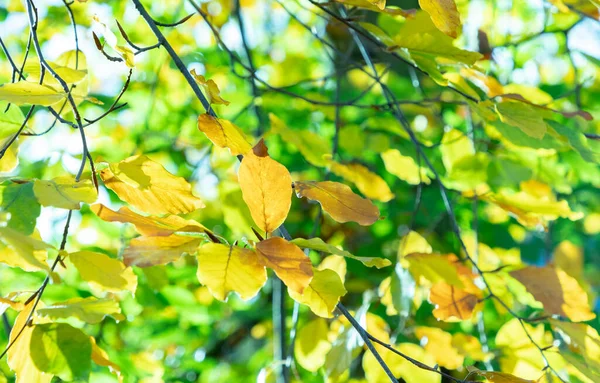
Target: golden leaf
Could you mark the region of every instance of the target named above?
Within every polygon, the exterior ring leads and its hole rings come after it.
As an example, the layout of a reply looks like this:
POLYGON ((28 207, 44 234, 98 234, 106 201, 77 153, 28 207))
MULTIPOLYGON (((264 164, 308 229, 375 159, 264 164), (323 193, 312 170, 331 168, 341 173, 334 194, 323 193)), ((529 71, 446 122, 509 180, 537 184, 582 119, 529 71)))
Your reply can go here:
POLYGON ((128 158, 120 162, 111 164, 108 168, 100 171, 100 176, 108 188, 112 190, 124 201, 141 210, 150 214, 174 214, 189 213, 205 206, 203 202, 191 193, 191 186, 185 179, 172 175, 160 164, 151 160, 144 155, 136 155, 128 158))
POLYGON ((245 154, 250 151, 252 147, 246 138, 242 130, 237 126, 227 120, 216 118, 208 114, 203 114, 198 117, 198 127, 200 131, 202 131, 213 144, 221 148, 225 148, 229 149, 230 153, 235 156, 245 154))
POLYGON ((272 237, 257 243, 256 248, 263 259, 266 266, 274 270, 277 275, 288 287, 292 291, 301 295, 304 290, 309 284, 313 277, 313 270, 310 260, 299 247, 279 237, 272 237))
POLYGON ((438 328, 419 326, 415 328, 415 334, 422 344, 425 342, 424 347, 426 351, 436 359, 436 363, 443 367, 452 370, 456 369, 463 365, 464 359, 464 355, 460 354, 458 350, 452 346, 452 335, 438 328))
POLYGON ((522 269, 510 272, 510 275, 523 284, 530 293, 534 296, 536 300, 542 303, 546 312, 555 315, 560 315, 568 318, 575 322, 591 320, 597 316, 590 309, 588 298, 586 293, 575 279, 562 270, 551 266, 539 267, 533 266, 529 266, 522 269))
POLYGON ((250 299, 258 293, 267 280, 266 270, 261 260, 255 250, 241 248, 236 246, 229 246, 221 244, 207 243, 199 248, 197 256, 198 264, 197 276, 200 283, 206 285, 213 296, 218 300, 226 301, 230 292, 235 292, 244 300, 250 299))
POLYGON ((171 235, 165 236, 139 237, 132 239, 129 246, 125 250, 123 255, 124 263, 129 266, 147 267, 166 264, 177 260, 184 254, 191 254, 195 253, 199 245, 204 239, 187 236, 171 235))
POLYGON ((222 104, 227 106, 231 103, 223 99, 220 95, 220 90, 215 82, 211 79, 207 80, 204 76, 196 73, 195 69, 192 69, 190 72, 198 84, 203 88, 206 95, 210 104, 222 104))
POLYGON ((290 296, 299 303, 307 305, 318 316, 326 318, 331 318, 337 304, 342 296, 347 292, 339 275, 334 270, 326 269, 313 269, 313 277, 309 284, 300 295, 293 290, 289 289, 290 296))
POLYGON ((354 163, 347 164, 343 164, 332 161, 330 163, 330 170, 335 174, 355 184, 359 191, 368 198, 378 200, 384 202, 390 201, 394 196, 386 182, 379 176, 371 171, 366 167, 362 165, 354 163))
POLYGON ((79 272, 82 279, 86 281, 91 285, 101 290, 109 292, 117 292, 125 290, 135 293, 137 285, 137 277, 131 268, 124 265, 121 261, 111 258, 104 254, 88 251, 81 251, 70 253, 68 257, 79 272))
POLYGON ((147 216, 143 216, 135 213, 126 207, 122 207, 116 212, 101 204, 96 204, 89 207, 99 218, 105 221, 116 222, 131 223, 135 225, 137 231, 144 236, 168 236, 176 232, 188 232, 201 233, 209 230, 196 221, 185 219, 176 215, 171 215, 163 217, 147 216))
POLYGON ((376 222, 379 218, 379 209, 372 202, 357 195, 346 185, 340 183, 329 181, 322 182, 308 181, 303 182, 294 182, 294 188, 299 198, 305 197, 309 199, 320 203, 324 211, 328 213, 332 218, 338 222, 343 223, 351 221, 356 222, 362 225, 370 225, 376 222))
POLYGON ((268 156, 260 157, 249 151, 244 157, 239 170, 238 177, 244 200, 250 210, 253 219, 259 228, 268 233, 275 231, 285 220, 291 207, 292 181, 289 171, 282 165, 268 156))
POLYGON ((470 319, 478 302, 478 298, 476 295, 442 281, 433 285, 430 291, 429 301, 437 307, 433 311, 434 316, 438 319, 446 321, 453 321, 470 319))
POLYGON ((457 37, 461 26, 460 15, 454 0, 419 0, 420 7, 429 14, 436 27, 445 34, 453 38, 457 37))

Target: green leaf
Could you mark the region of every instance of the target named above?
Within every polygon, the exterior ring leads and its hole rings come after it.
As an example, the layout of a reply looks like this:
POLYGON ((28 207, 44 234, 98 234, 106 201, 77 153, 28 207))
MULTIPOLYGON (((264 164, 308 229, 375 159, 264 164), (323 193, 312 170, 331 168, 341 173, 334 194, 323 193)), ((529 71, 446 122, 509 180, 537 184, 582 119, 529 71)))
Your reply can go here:
POLYGON ((37 218, 40 214, 41 208, 35 197, 33 190, 33 185, 31 182, 25 183, 20 183, 6 182, 0 185, 0 206, 3 213, 10 213, 6 226, 26 235, 30 235, 34 231, 37 218))
POLYGON ((87 380, 91 369, 91 360, 92 346, 88 336, 81 331, 67 324, 57 323, 39 325, 35 326, 32 335, 30 346, 31 357, 36 367, 42 371, 53 374, 66 381, 79 380, 87 380))
POLYGON ((541 113, 539 108, 535 108, 524 102, 510 100, 506 100, 495 105, 502 122, 521 129, 527 135, 536 139, 542 139, 546 131, 546 124, 544 120, 545 115, 541 113))
POLYGON ((98 299, 94 297, 89 297, 85 298, 75 298, 48 306, 37 310, 36 314, 51 320, 71 318, 76 318, 84 322, 92 324, 99 323, 108 315, 120 320, 124 319, 118 302, 112 298, 98 299))
POLYGON ((325 243, 321 238, 316 237, 311 239, 297 238, 291 241, 293 243, 300 247, 328 253, 343 256, 357 260, 361 262, 366 266, 380 268, 391 265, 391 263, 388 259, 376 257, 359 257, 352 254, 333 245, 325 243))
POLYGON ((10 138, 18 131, 22 124, 24 120, 24 116, 20 108, 15 105, 11 105, 11 107, 6 111, 7 103, 5 102, 0 102, 0 141, 10 138))
POLYGON ((20 81, 15 83, 7 83, 0 86, 0 99, 18 105, 33 105, 50 106, 64 99, 67 95, 63 92, 60 92, 50 87, 27 81, 20 81))

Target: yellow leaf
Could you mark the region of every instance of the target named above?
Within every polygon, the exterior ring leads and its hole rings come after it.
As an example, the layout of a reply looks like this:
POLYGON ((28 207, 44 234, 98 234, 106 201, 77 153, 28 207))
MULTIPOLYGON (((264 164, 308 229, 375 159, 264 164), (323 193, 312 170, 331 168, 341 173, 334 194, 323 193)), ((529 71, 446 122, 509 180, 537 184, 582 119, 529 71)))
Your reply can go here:
POLYGON ((245 154, 250 151, 252 147, 246 138, 242 130, 237 126, 227 120, 216 118, 208 114, 203 114, 198 117, 198 127, 200 131, 202 131, 213 144, 221 148, 228 148, 231 154, 235 156, 245 154))
POLYGON ((335 271, 328 269, 318 270, 320 269, 313 269, 313 277, 309 284, 300 295, 293 290, 289 289, 288 292, 293 299, 302 304, 309 306, 312 311, 317 315, 326 318, 331 318, 337 304, 342 296, 347 292, 340 277, 335 271))
POLYGON ((80 210, 80 202, 93 203, 97 198, 97 192, 94 185, 90 179, 83 180, 76 182, 74 178, 70 176, 61 176, 50 180, 35 180, 33 186, 34 193, 41 205, 73 210, 80 210))
POLYGON ((454 0, 419 0, 420 7, 429 14, 436 27, 445 34, 453 38, 457 37, 461 25, 460 16, 454 0))
POLYGON ((115 319, 122 320, 124 319, 118 302, 113 298, 98 299, 94 297, 89 297, 85 298, 74 298, 39 309, 37 313, 42 319, 47 319, 49 323, 56 321, 57 319, 76 318, 84 322, 92 324, 100 323, 107 315, 113 316, 115 319))
POLYGON ((560 243, 555 249, 553 255, 553 264, 564 271, 572 277, 578 280, 582 280, 584 263, 584 258, 583 249, 569 241, 565 240, 560 243))
POLYGON ((322 270, 326 269, 330 269, 334 271, 339 275, 342 282, 345 282, 346 273, 347 271, 347 267, 345 259, 343 256, 337 255, 332 254, 324 258, 318 266, 317 269, 322 270))
POLYGON ((123 377, 121 373, 120 367, 116 364, 110 361, 107 353, 97 345, 94 337, 90 336, 90 339, 92 347, 92 352, 91 357, 94 362, 95 363, 100 366, 104 366, 108 367, 111 372, 117 376, 119 383, 123 383, 123 377))
POLYGON ((507 373, 490 371, 475 370, 477 371, 472 371, 470 375, 474 377, 477 376, 484 378, 486 383, 535 383, 539 380, 533 380, 523 379, 507 373))
POLYGON ((356 222, 362 225, 370 225, 376 222, 379 218, 379 209, 372 202, 357 195, 347 186, 340 183, 329 181, 319 182, 309 181, 303 182, 294 182, 294 188, 299 198, 305 197, 309 199, 320 203, 324 211, 328 213, 332 218, 338 222, 343 223, 351 221, 356 222))
MULTIPOLYGON (((54 71, 68 84, 78 84, 87 77, 87 70, 79 70, 48 61, 47 62, 54 71)), ((29 60, 24 67, 24 72, 28 74, 27 81, 35 83, 39 83, 40 73, 40 66, 39 62, 29 60)), ((44 78, 43 85, 50 86, 58 91, 62 91, 62 85, 46 70, 44 78)))
POLYGON ((452 346, 457 349, 459 353, 463 355, 471 358, 477 361, 488 361, 492 359, 494 355, 489 352, 485 353, 480 342, 476 337, 462 333, 456 333, 452 335, 452 346))
POLYGON ((249 151, 244 157, 239 170, 238 177, 244 200, 250 210, 253 219, 259 228, 267 233, 273 232, 284 222, 291 207, 292 181, 289 171, 282 165, 268 156, 260 157, 249 151))
POLYGON ((309 284, 313 276, 313 272, 310 260, 299 247, 279 237, 272 237, 260 242, 256 245, 259 255, 262 255, 264 263, 266 266, 274 270, 277 275, 288 287, 292 291, 298 294, 302 294, 304 290, 309 284))
POLYGON ((135 207, 150 214, 174 214, 189 213, 205 206, 203 202, 191 193, 191 186, 185 179, 172 175, 160 164, 143 155, 138 155, 126 159, 118 163, 114 163, 99 173, 107 188, 112 190, 123 200, 135 207))
POLYGON ((398 261, 399 261, 409 254, 415 253, 428 254, 432 252, 433 250, 431 246, 426 239, 422 237, 418 232, 410 231, 406 236, 401 239, 400 244, 398 251, 398 261))
MULTIPOLYGON (((460 73, 454 72, 448 72, 443 74, 443 78, 447 79, 451 83, 453 87, 467 94, 473 98, 473 99, 480 100, 479 94, 474 90, 460 73)), ((448 1, 454 1, 450 0, 448 1)))
POLYGON ((21 311, 15 320, 10 335, 9 344, 13 343, 7 354, 7 360, 9 367, 16 373, 16 383, 50 383, 54 375, 42 372, 37 368, 31 357, 30 347, 32 335, 35 326, 28 326, 27 320, 33 309, 35 298, 21 311))
POLYGON ((41 271, 50 271, 50 268, 46 262, 48 255, 47 250, 54 247, 44 242, 22 234, 8 227, 0 227, 0 239, 7 245, 3 248, 0 248, 0 263, 4 263, 12 267, 18 267, 28 272, 41 271))
POLYGON ((354 163, 347 164, 343 164, 332 161, 330 163, 330 170, 335 174, 355 184, 359 191, 368 198, 386 202, 394 198, 394 194, 393 194, 384 180, 379 176, 371 171, 366 167, 362 165, 354 163))
POLYGON ((381 154, 386 170, 392 174, 412 185, 417 185, 421 183, 430 184, 431 180, 427 175, 425 168, 422 168, 417 165, 413 158, 407 156, 403 156, 397 149, 389 149, 381 154))
POLYGON ((462 289, 451 285, 443 281, 433 284, 430 292, 429 301, 437 307, 433 311, 434 316, 439 320, 450 321, 457 321, 470 319, 478 302, 477 296, 462 289))
POLYGON ((18 105, 33 105, 50 106, 59 102, 66 97, 66 93, 59 91, 47 86, 32 82, 24 81, 20 81, 15 83, 8 83, 0 85, 0 99, 18 105))
POLYGON ((586 293, 575 279, 560 269, 552 266, 539 267, 533 266, 529 266, 522 269, 510 272, 510 275, 515 278, 525 286, 528 292, 532 294, 536 300, 542 303, 546 312, 550 314, 563 316, 568 318, 575 322, 591 320, 597 316, 590 309, 588 298, 586 293))
POLYGON ((258 293, 267 280, 267 274, 264 266, 255 250, 241 248, 236 246, 229 246, 221 244, 207 243, 199 248, 197 256, 198 264, 197 276, 201 284, 206 285, 213 296, 218 300, 226 301, 229 293, 235 292, 244 300, 250 299, 258 293))
POLYGON ((453 370, 462 366, 464 361, 464 356, 459 353, 457 349, 453 347, 452 340, 452 335, 438 328, 419 326, 415 328, 415 334, 420 341, 422 346, 424 344, 425 351, 435 358, 437 364, 448 369, 453 370))
POLYGON ((325 358, 327 354, 331 349, 331 344, 328 339, 328 335, 329 329, 326 320, 320 318, 316 318, 302 326, 298 332, 294 346, 294 355, 298 364, 308 371, 316 372, 322 367, 325 362, 325 358))
POLYGON ((458 163, 462 159, 474 155, 475 151, 473 144, 469 138, 460 131, 456 129, 452 129, 444 134, 442 140, 442 144, 440 149, 444 165, 449 174, 452 170, 454 165, 458 163))
MULTIPOLYGON (((427 371, 416 366, 406 359, 379 345, 375 345, 383 360, 388 366, 395 377, 401 378, 407 383, 441 383, 441 376, 435 372, 427 371)), ((390 380, 371 352, 366 352, 362 363, 366 378, 369 383, 388 383, 390 380)), ((432 367, 435 365, 435 359, 421 347, 415 344, 407 343, 401 343, 393 348, 406 355, 432 367)))
POLYGON ((329 253, 354 259, 361 262, 366 266, 380 268, 391 265, 391 263, 388 259, 376 257, 358 257, 340 248, 330 244, 325 243, 321 238, 315 237, 310 239, 298 238, 290 241, 300 247, 312 249, 317 251, 329 253))
POLYGON ((567 337, 564 337, 569 345, 571 350, 583 356, 588 364, 600 366, 600 337, 597 331, 592 327, 585 324, 564 322, 552 319, 550 319, 550 323, 554 329, 556 329, 567 337))
POLYGON ((322 167, 328 165, 328 160, 323 156, 331 153, 331 146, 323 137, 313 132, 304 129, 302 130, 293 130, 287 127, 284 122, 274 115, 269 113, 272 131, 280 136, 284 142, 289 143, 296 147, 307 161, 312 165, 322 167))
MULTIPOLYGON (((13 171, 17 167, 19 162, 18 157, 18 147, 19 141, 14 141, 7 149, 2 158, 0 158, 0 173, 5 173, 13 171)), ((9 139, 4 140, 0 139, 0 147, 5 147, 9 139)))
POLYGON ((378 8, 382 10, 385 8, 386 4, 386 0, 366 0, 370 3, 374 5, 378 8))
POLYGON ((227 106, 231 103, 223 99, 220 95, 220 91, 216 83, 212 79, 206 80, 205 77, 196 73, 195 69, 192 69, 190 72, 198 84, 203 88, 206 95, 210 104, 222 104, 227 106))
POLYGON ((172 235, 168 236, 137 237, 131 240, 130 244, 125 250, 123 256, 124 263, 129 266, 147 267, 166 264, 177 260, 184 254, 191 254, 195 253, 199 245, 204 239, 187 236, 172 235))
POLYGON ((92 286, 100 290, 110 292, 119 292, 125 290, 135 293, 137 285, 137 277, 131 268, 124 265, 121 261, 111 258, 104 254, 88 251, 78 251, 80 252, 70 253, 68 257, 79 272, 82 279, 86 281, 92 286))
POLYGON ((460 279, 455 264, 450 260, 449 255, 419 253, 412 253, 403 258, 408 262, 409 270, 417 282, 423 278, 432 283, 442 282, 446 282, 451 285, 458 287, 463 287, 463 283, 460 279))
POLYGON ((209 230, 196 221, 185 219, 176 215, 171 215, 163 217, 147 216, 143 216, 135 213, 126 207, 122 207, 116 212, 101 204, 96 204, 89 207, 97 216, 105 221, 116 222, 131 223, 135 225, 137 231, 144 236, 168 236, 176 232, 186 232, 201 233, 209 230))
POLYGON ((573 212, 570 208, 566 200, 562 200, 558 201, 548 186, 538 181, 531 180, 526 182, 521 182, 521 191, 515 193, 509 190, 502 189, 497 193, 487 193, 481 196, 481 198, 497 205, 503 209, 515 215, 518 221, 525 226, 530 227, 540 226, 545 227, 549 221, 555 220, 560 217, 567 218, 571 220, 577 220, 583 217, 583 213, 573 212))

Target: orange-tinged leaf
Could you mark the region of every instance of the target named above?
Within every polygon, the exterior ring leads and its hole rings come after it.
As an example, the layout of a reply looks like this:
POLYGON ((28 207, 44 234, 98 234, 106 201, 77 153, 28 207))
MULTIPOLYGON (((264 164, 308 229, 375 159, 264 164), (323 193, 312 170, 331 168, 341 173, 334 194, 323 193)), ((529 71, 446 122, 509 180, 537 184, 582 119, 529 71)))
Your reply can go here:
POLYGON ((185 179, 172 175, 160 164, 143 155, 136 155, 128 158, 120 162, 111 164, 99 173, 106 187, 112 190, 123 200, 140 210, 152 214, 175 214, 188 213, 204 207, 204 203, 191 193, 191 186, 185 179))
POLYGON ((359 191, 364 195, 369 198, 385 202, 389 201, 394 198, 394 195, 385 181, 378 175, 369 170, 367 167, 357 163, 343 164, 332 161, 330 164, 330 170, 335 174, 355 184, 359 191))
POLYGON ((326 269, 313 269, 314 276, 308 285, 301 294, 297 293, 293 290, 289 289, 290 296, 299 303, 307 305, 318 316, 326 318, 331 318, 337 304, 342 296, 347 292, 339 275, 334 270, 326 269))
POLYGON ((268 233, 275 231, 285 220, 291 207, 292 181, 289 171, 282 165, 268 156, 260 157, 249 151, 244 157, 240 166, 238 177, 244 200, 250 210, 253 219, 259 228, 268 233))
POLYGON ((228 149, 232 155, 238 155, 245 154, 253 148, 248 141, 240 128, 229 121, 224 119, 215 118, 208 114, 203 114, 198 117, 198 127, 200 131, 202 131, 213 144, 219 147, 228 149))
POLYGON ((436 306, 433 312, 434 316, 438 319, 446 321, 450 321, 465 320, 471 318, 474 310, 478 302, 478 297, 473 294, 442 281, 432 286, 429 298, 430 302, 436 306))
POLYGON ((419 0, 419 4, 423 10, 429 14, 436 27, 445 34, 453 38, 457 37, 461 26, 460 15, 454 0, 419 0))
POLYGON ((53 377, 52 374, 41 372, 34 363, 31 356, 30 347, 32 336, 35 326, 27 326, 27 320, 34 306, 35 300, 31 300, 18 315, 13 325, 10 335, 9 344, 14 342, 7 355, 7 360, 9 367, 16 373, 16 383, 50 383, 53 377))
POLYGON ((144 236, 168 236, 176 232, 189 232, 200 233, 209 230, 196 221, 185 219, 176 215, 171 215, 163 217, 147 216, 140 215, 132 211, 127 207, 122 207, 116 212, 101 204, 96 204, 89 207, 97 216, 105 221, 116 222, 131 223, 135 225, 137 231, 144 236))
POLYGON ((310 260, 299 247, 279 237, 273 237, 257 243, 256 248, 263 259, 266 266, 274 270, 277 275, 286 285, 291 290, 301 295, 304 290, 309 284, 313 277, 313 270, 310 260))
POLYGON ((545 311, 551 314, 564 316, 575 322, 591 320, 597 316, 590 309, 588 298, 586 293, 575 279, 562 270, 552 266, 539 267, 533 266, 529 266, 522 269, 510 272, 510 275, 522 283, 531 294, 540 302, 544 305, 545 311))
POLYGON ((225 301, 231 292, 235 292, 245 301, 255 296, 266 282, 267 276, 264 265, 255 250, 212 243, 207 243, 200 247, 197 254, 198 266, 197 276, 201 284, 206 285, 213 296, 218 300, 225 301))
POLYGON ((198 84, 203 88, 208 99, 211 104, 219 104, 228 105, 231 103, 228 101, 223 99, 220 95, 220 90, 215 82, 211 79, 207 79, 202 75, 197 74, 193 68, 190 72, 198 84))
POLYGON ((184 254, 191 254, 195 253, 199 244, 204 240, 196 237, 174 235, 168 236, 138 237, 131 240, 130 244, 125 250, 123 256, 124 263, 129 266, 148 267, 158 265, 163 265, 177 260, 184 254))
POLYGON ((324 210, 336 221, 342 223, 351 221, 356 222, 362 225, 370 225, 376 222, 379 218, 379 209, 372 202, 357 195, 346 185, 340 183, 329 181, 322 182, 308 181, 294 183, 294 188, 299 198, 305 197, 311 200, 319 202, 324 210))
POLYGON ((111 292, 117 292, 126 290, 135 293, 137 285, 137 277, 131 268, 124 265, 121 261, 111 258, 104 254, 88 251, 78 251, 80 252, 70 253, 68 257, 80 273, 81 278, 86 281, 91 285, 101 290, 111 292))

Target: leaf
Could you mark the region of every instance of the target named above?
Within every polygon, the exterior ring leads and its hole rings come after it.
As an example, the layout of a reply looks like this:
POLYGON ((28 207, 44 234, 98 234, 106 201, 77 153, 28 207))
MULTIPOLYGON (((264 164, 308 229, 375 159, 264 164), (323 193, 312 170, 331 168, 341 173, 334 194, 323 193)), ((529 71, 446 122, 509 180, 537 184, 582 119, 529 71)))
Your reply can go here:
POLYGON ((590 310, 588 298, 586 293, 575 279, 560 269, 552 266, 539 267, 533 266, 529 266, 522 269, 510 272, 510 275, 515 278, 525 286, 527 290, 540 302, 544 305, 544 310, 549 313, 555 315, 560 315, 568 318, 575 322, 591 320, 597 316, 590 310))
POLYGON ((193 237, 176 235, 169 236, 143 237, 138 237, 131 240, 130 244, 125 250, 123 254, 123 259, 126 266, 148 267, 158 265, 163 265, 175 261, 185 254, 194 254, 203 239, 193 237))
MULTIPOLYGON (((62 79, 68 84, 78 84, 87 77, 87 70, 78 70, 49 61, 47 63, 55 72, 62 79)), ((27 81, 35 83, 39 83, 40 73, 40 63, 38 62, 29 60, 25 65, 24 72, 28 74, 27 81)), ((54 78, 47 70, 44 77, 43 85, 51 87, 59 91, 63 90, 62 86, 59 81, 54 78)))
POLYGON ((259 228, 267 233, 275 231, 285 220, 291 207, 292 181, 289 171, 285 167, 268 156, 260 157, 249 151, 244 157, 239 170, 238 177, 244 200, 250 210, 253 219, 259 228))
POLYGON ((90 179, 83 180, 76 182, 74 178, 70 176, 61 176, 50 180, 35 180, 33 183, 33 191, 36 197, 42 206, 50 206, 64 209, 79 210, 81 202, 92 203, 97 199, 97 192, 94 185, 90 179))
POLYGON ((227 120, 216 118, 208 114, 203 114, 198 117, 198 129, 204 133, 213 144, 221 148, 228 148, 231 154, 235 156, 245 154, 250 151, 252 147, 246 138, 242 130, 237 126, 227 120))
POLYGON ((419 233, 414 231, 410 231, 406 236, 404 236, 400 242, 400 245, 398 249, 398 261, 400 261, 406 256, 413 253, 430 254, 433 250, 431 246, 426 239, 422 237, 419 233))
POLYGON ((322 259, 317 268, 318 270, 330 269, 334 271, 339 275, 342 282, 346 282, 345 281, 347 270, 347 266, 345 258, 342 256, 332 254, 322 259))
MULTIPOLYGON (((19 146, 19 142, 17 141, 11 144, 6 150, 4 154, 0 160, 0 174, 5 173, 12 172, 18 165, 19 161, 18 156, 19 146)), ((5 147, 9 139, 4 140, 0 140, 0 147, 5 147)))
POLYGON ((450 370, 454 370, 462 366, 465 358, 457 349, 453 347, 451 334, 442 330, 442 329, 431 327, 419 326, 415 328, 415 334, 424 345, 425 351, 435 358, 437 364, 450 370))
POLYGON ((408 318, 415 296, 416 288, 416 284, 409 271, 402 267, 401 263, 397 263, 391 276, 383 280, 380 285, 378 291, 382 304, 386 305, 386 315, 398 315, 402 318, 408 318))
POLYGON ((308 286, 304 289, 302 293, 297 293, 293 290, 289 289, 290 296, 296 301, 302 304, 309 306, 312 311, 317 315, 324 318, 331 318, 334 310, 341 297, 345 295, 347 292, 340 277, 335 271, 328 269, 318 270, 320 269, 313 269, 313 277, 308 286))
POLYGON ((430 184, 431 180, 427 175, 427 171, 423 168, 417 165, 411 157, 402 155, 397 149, 389 149, 381 154, 386 170, 390 173, 412 185, 418 185, 421 183, 430 184))
POLYGON ((279 237, 272 237, 258 243, 256 247, 258 254, 262 256, 264 264, 273 270, 277 275, 286 285, 290 290, 298 294, 302 294, 309 284, 313 277, 313 271, 310 260, 299 247, 279 237))
POLYGON ((478 302, 478 297, 471 293, 442 281, 434 284, 431 288, 429 298, 430 302, 436 307, 433 311, 434 316, 440 320, 449 321, 466 320, 471 318, 474 310, 478 302))
POLYGON ((450 174, 452 171, 454 166, 460 161, 465 158, 475 154, 475 150, 472 142, 467 136, 457 129, 452 129, 445 133, 442 139, 442 144, 440 149, 444 166, 450 174))
POLYGON ((10 138, 19 130, 25 118, 20 108, 14 106, 7 109, 8 103, 4 102, 0 102, 0 141, 5 139, 10 138))
POLYGON ((28 235, 32 234, 35 228, 37 218, 40 214, 41 208, 35 197, 33 190, 33 184, 29 182, 23 183, 6 182, 0 185, 0 209, 2 212, 9 213, 10 217, 6 226, 23 234, 28 235))
POLYGON ((16 373, 16 383, 50 383, 54 376, 50 373, 42 372, 36 365, 32 359, 33 355, 30 351, 30 345, 32 342, 32 336, 36 326, 28 326, 27 320, 33 309, 35 300, 31 300, 17 316, 11 330, 10 335, 9 342, 12 346, 7 353, 7 358, 8 366, 16 373))
POLYGON ((108 314, 118 320, 124 319, 118 302, 113 298, 98 299, 94 297, 88 297, 86 298, 74 298, 39 309, 36 314, 41 317, 46 318, 52 321, 59 319, 76 318, 84 322, 92 324, 100 323, 108 314))
POLYGON ((357 195, 347 186, 340 183, 329 181, 319 182, 309 181, 303 182, 294 182, 294 188, 299 198, 305 197, 309 199, 320 203, 324 211, 328 213, 332 218, 338 222, 343 223, 351 221, 356 222, 362 225, 370 225, 376 222, 379 218, 379 209, 372 202, 357 195))
POLYGON ((495 357, 493 353, 483 351, 482 345, 476 337, 462 333, 456 333, 452 335, 452 347, 456 348, 460 354, 464 355, 476 361, 488 361, 495 357))
POLYGON ((368 0, 332 0, 338 3, 343 4, 350 6, 355 7, 366 9, 370 11, 384 13, 391 15, 400 15, 407 18, 413 17, 416 11, 414 9, 404 10, 394 6, 390 7, 385 7, 385 1, 379 0, 372 1, 368 0))
POLYGON ((104 254, 88 251, 79 251, 69 254, 69 258, 79 272, 82 279, 88 282, 90 285, 103 291, 112 292, 117 292, 125 290, 135 293, 137 285, 137 277, 131 268, 124 265, 121 261, 111 258, 104 254))
POLYGON ((66 381, 79 380, 87 380, 89 376, 91 368, 91 359, 92 347, 89 338, 82 331, 67 324, 59 323, 45 324, 35 326, 32 332, 30 350, 32 360, 38 369, 57 376, 66 381))
POLYGON ((539 381, 523 379, 507 373, 490 371, 475 370, 470 372, 470 374, 481 377, 485 378, 485 382, 492 383, 535 383, 539 381))
POLYGON ((445 34, 453 38, 457 37, 461 25, 460 16, 454 0, 419 0, 420 7, 430 15, 432 21, 439 30, 445 34))
POLYGON ((362 165, 354 163, 347 164, 343 164, 332 161, 330 164, 330 170, 335 174, 350 182, 354 183, 362 194, 371 199, 387 202, 394 198, 394 194, 393 194, 384 180, 379 176, 371 171, 366 167, 362 165))
POLYGON ((496 104, 496 109, 501 121, 507 124, 518 128, 531 137, 538 139, 542 139, 546 132, 546 123, 544 122, 543 115, 533 107, 523 102, 511 100, 507 100, 496 104))
POLYGON ((571 323, 550 319, 549 321, 553 328, 561 334, 564 341, 568 344, 570 349, 583 357, 585 361, 584 363, 588 364, 595 375, 600 373, 600 337, 596 329, 588 325, 580 323, 571 323))
POLYGON ((143 155, 136 155, 128 158, 120 162, 111 164, 99 173, 107 188, 112 190, 124 201, 141 210, 150 214, 175 214, 188 213, 204 207, 204 203, 191 193, 191 185, 181 177, 177 177, 168 172, 163 166, 143 155))
POLYGON ((294 345, 294 356, 299 365, 311 372, 317 372, 325 363, 326 357, 332 346, 328 338, 329 329, 326 320, 320 318, 316 318, 307 323, 299 329, 294 345))
POLYGON ((201 233, 209 230, 196 221, 185 219, 176 215, 171 215, 163 217, 149 216, 145 216, 137 214, 126 207, 122 207, 116 212, 101 204, 96 204, 89 207, 97 216, 105 221, 116 222, 131 223, 135 225, 137 231, 144 236, 168 236, 176 232, 180 232, 201 233))
POLYGON ((190 73, 191 73, 197 83, 203 88, 204 92, 207 96, 208 100, 210 104, 220 104, 228 106, 230 102, 223 99, 220 95, 220 91, 216 83, 212 79, 206 80, 205 77, 196 73, 195 69, 192 69, 190 73))
POLYGON ((293 239, 291 242, 297 246, 331 254, 347 257, 361 262, 366 266, 380 268, 389 266, 391 263, 388 259, 376 257, 358 257, 340 248, 330 244, 325 243, 321 238, 315 237, 310 239, 298 238, 293 239))
POLYGON ((197 257, 198 263, 197 277, 201 284, 206 285, 213 296, 218 300, 225 301, 231 292, 235 292, 244 300, 248 300, 254 297, 260 290, 267 280, 266 270, 261 260, 255 250, 241 248, 236 246, 229 246, 221 244, 207 243, 199 248, 197 257))
POLYGON ((47 258, 47 250, 54 247, 44 242, 22 234, 8 227, 0 227, 0 238, 7 246, 0 250, 0 263, 4 263, 12 267, 18 267, 28 272, 41 271, 45 271, 49 272, 50 268, 46 262, 47 258))
POLYGON ((66 94, 62 91, 58 91, 50 87, 36 83, 22 80, 14 83, 7 83, 0 85, 0 99, 16 105, 32 105, 51 106, 66 98, 66 94))
POLYGON ((413 253, 403 257, 408 263, 410 272, 418 283, 420 278, 423 278, 434 284, 438 282, 444 282, 457 287, 463 287, 463 283, 460 279, 455 265, 450 260, 448 255, 419 253, 413 253))
POLYGON ((289 143, 296 147, 300 152, 307 162, 313 165, 323 167, 328 165, 328 159, 323 157, 331 153, 331 145, 321 136, 313 132, 306 130, 293 130, 287 127, 284 122, 273 114, 269 114, 272 132, 280 136, 284 142, 289 143))
POLYGON ((583 280, 584 258, 584 253, 582 248, 567 240, 560 242, 553 252, 553 264, 558 268, 564 271, 569 275, 577 280, 583 280))
POLYGON ((92 352, 91 357, 94 362, 95 363, 100 366, 105 366, 109 368, 111 372, 117 376, 119 383, 123 383, 123 378, 120 367, 116 364, 110 361, 107 353, 101 348, 97 345, 94 337, 90 337, 90 341, 92 346, 92 352))
MULTIPOLYGON (((406 359, 379 345, 375 345, 375 347, 384 361, 388 366, 395 377, 401 378, 407 383, 441 383, 441 376, 434 372, 428 371, 416 366, 406 359)), ((391 381, 385 373, 381 366, 370 351, 364 354, 362 365, 365 372, 366 380, 370 383, 385 383, 391 381)), ((430 366, 435 366, 435 360, 433 356, 426 352, 423 348, 418 345, 409 343, 402 343, 394 347, 396 350, 413 359, 430 366)))

